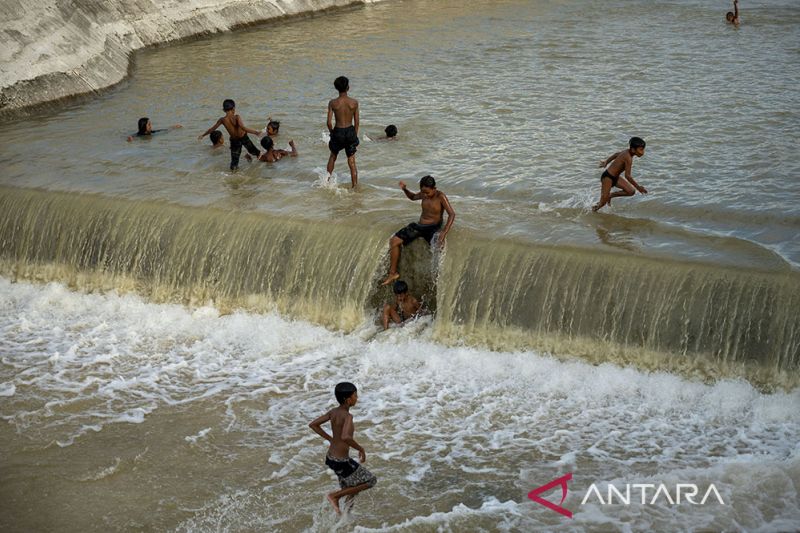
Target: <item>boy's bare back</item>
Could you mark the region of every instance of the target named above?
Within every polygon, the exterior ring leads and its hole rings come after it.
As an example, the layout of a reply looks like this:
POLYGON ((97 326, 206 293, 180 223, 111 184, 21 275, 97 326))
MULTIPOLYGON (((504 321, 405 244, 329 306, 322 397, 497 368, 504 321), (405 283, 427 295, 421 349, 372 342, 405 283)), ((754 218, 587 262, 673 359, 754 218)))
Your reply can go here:
POLYGON ((328 414, 331 426, 332 434, 332 439, 329 449, 329 455, 339 458, 344 458, 349 456, 349 446, 343 439, 353 436, 354 430, 353 418, 348 410, 340 406, 330 410, 328 414))
POLYGON ((335 119, 335 128, 346 128, 353 125, 355 115, 358 108, 358 101, 346 95, 340 95, 340 96, 329 101, 329 109, 334 113, 335 119))
POLYGON ((219 120, 232 138, 241 138, 247 133, 244 128, 243 123, 239 115, 237 113, 231 117, 227 115, 223 116, 219 120))

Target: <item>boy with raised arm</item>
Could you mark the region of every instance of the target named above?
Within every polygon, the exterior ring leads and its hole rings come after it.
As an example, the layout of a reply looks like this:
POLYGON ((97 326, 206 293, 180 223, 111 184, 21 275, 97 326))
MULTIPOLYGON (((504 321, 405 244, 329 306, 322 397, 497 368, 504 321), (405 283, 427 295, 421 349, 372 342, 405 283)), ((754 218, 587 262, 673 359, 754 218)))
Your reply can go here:
POLYGON ((643 157, 646 144, 644 140, 638 137, 632 137, 629 141, 629 149, 618 152, 601 161, 599 167, 607 167, 601 176, 601 190, 600 201, 591 209, 595 212, 611 202, 612 198, 623 196, 631 196, 635 194, 634 188, 643 194, 647 194, 647 190, 638 184, 631 175, 634 156, 643 157), (609 192, 613 186, 623 190, 613 193, 609 192), (620 176, 624 170, 625 177, 620 176))
POLYGON ((444 193, 436 189, 435 179, 429 175, 420 179, 420 192, 414 193, 408 190, 404 182, 400 180, 399 185, 408 199, 413 201, 422 200, 420 218, 418 223, 412 222, 396 233, 390 240, 390 270, 381 285, 387 285, 400 278, 398 267, 402 246, 407 245, 419 237, 423 237, 429 244, 435 233, 439 232, 438 245, 443 246, 447 235, 455 219, 455 213, 444 193), (443 215, 446 211, 448 217, 447 222, 442 231, 443 215))
POLYGON ((298 152, 295 144, 293 140, 288 141, 291 151, 289 151, 282 149, 275 149, 273 139, 267 135, 262 138, 260 142, 261 145, 264 150, 259 158, 260 161, 270 163, 275 162, 288 155, 294 157, 298 156, 298 152))
POLYGON ((734 0, 734 12, 730 12, 730 11, 726 13, 726 21, 734 25, 734 26, 738 26, 740 23, 738 5, 738 0, 734 0))
POLYGON ((343 76, 339 76, 334 82, 334 86, 339 92, 339 96, 329 101, 327 113, 327 126, 330 133, 330 140, 328 145, 331 152, 327 166, 328 178, 332 175, 337 157, 339 152, 344 149, 347 156, 347 160, 350 171, 352 187, 355 188, 358 180, 355 156, 359 142, 358 136, 359 124, 359 113, 358 102, 347 94, 349 87, 349 80, 343 76), (335 128, 332 120, 335 116, 335 128))
POLYGON ((341 489, 328 494, 327 498, 337 514, 341 514, 339 500, 343 497, 347 497, 348 503, 357 493, 372 487, 377 483, 377 479, 370 471, 354 460, 349 457, 349 448, 354 448, 358 451, 360 463, 366 462, 366 455, 364 449, 354 440, 354 429, 353 418, 349 411, 351 407, 355 406, 358 400, 357 388, 354 384, 347 382, 342 382, 336 385, 334 393, 339 405, 325 414, 312 421, 309 425, 311 429, 330 443, 326 457, 325 463, 338 477, 341 489), (333 435, 329 435, 321 426, 326 422, 330 422, 333 435))
POLYGON ((236 113, 234 100, 226 99, 223 103, 224 116, 217 120, 215 124, 204 133, 198 137, 199 140, 215 131, 222 124, 229 134, 231 157, 230 169, 235 171, 238 167, 242 146, 244 146, 250 154, 257 157, 260 156, 260 152, 253 144, 247 135, 249 133, 256 135, 260 133, 256 130, 246 127, 240 116, 236 113))

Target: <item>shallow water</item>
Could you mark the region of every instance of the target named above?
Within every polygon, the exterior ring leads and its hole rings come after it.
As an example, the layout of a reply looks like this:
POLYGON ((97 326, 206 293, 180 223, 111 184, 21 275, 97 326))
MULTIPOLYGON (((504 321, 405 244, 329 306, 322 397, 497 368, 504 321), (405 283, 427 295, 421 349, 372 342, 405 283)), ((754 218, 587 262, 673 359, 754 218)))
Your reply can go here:
MULTIPOLYGON (((800 9, 796 4, 748 3, 740 29, 725 26, 720 10, 702 2, 682 1, 663 6, 610 2, 594 5, 600 16, 587 13, 583 2, 511 1, 469 3, 423 0, 391 2, 306 19, 275 22, 255 29, 138 54, 133 78, 102 98, 70 106, 58 113, 8 125, 0 155, 4 168, 2 183, 74 191, 95 191, 129 198, 166 199, 184 204, 268 211, 290 217, 354 221, 391 231, 418 212, 396 187, 398 178, 415 184, 422 175, 433 173, 459 215, 458 227, 526 242, 588 245, 672 258, 689 258, 744 267, 782 269, 800 263, 800 165, 797 155, 800 66, 800 9), (332 80, 343 72, 351 78, 352 95, 361 101, 362 133, 377 139, 388 122, 399 125, 399 141, 388 143, 362 141, 358 154, 362 191, 356 194, 315 187, 328 157, 323 139, 326 101, 334 95, 332 80), (297 140, 301 157, 273 165, 248 165, 236 176, 229 175, 227 148, 215 152, 194 139, 220 116, 222 99, 233 97, 245 122, 261 129, 268 115, 283 121, 278 146, 297 140), (647 154, 635 162, 634 175, 652 192, 619 200, 603 215, 590 214, 599 192, 597 161, 623 148, 632 134, 648 140, 647 154), (185 129, 129 144, 124 142, 139 116, 150 116, 156 128, 180 122, 185 129), (359 28, 345 39, 336 28, 359 28)), ((342 186, 349 181, 344 159, 335 171, 342 186)))
POLYGON ((739 30, 724 25, 723 11, 698 1, 593 3, 545 1, 460 2, 396 1, 273 24, 137 54, 133 78, 98 98, 8 125, 0 158, 0 419, 0 530, 340 531, 723 530, 783 531, 800 529, 800 377, 800 324, 794 312, 800 299, 800 169, 797 150, 800 9, 793 3, 747 3, 739 30), (385 268, 385 238, 419 213, 395 185, 432 172, 459 214, 445 256, 431 255, 420 242, 405 251, 402 269, 438 312, 403 329, 377 334, 373 312, 388 295, 374 287, 385 268), (361 400, 354 410, 357 433, 380 484, 359 498, 351 516, 336 522, 323 497, 336 483, 322 463, 325 447, 306 424, 333 405, 332 386, 344 378, 359 384, 361 400), (353 96, 362 102, 362 132, 375 139, 389 121, 399 126, 400 139, 390 143, 363 140, 358 153, 361 189, 350 193, 344 159, 337 166, 338 187, 319 186, 327 155, 323 138, 326 102, 340 73, 350 76, 353 96), (228 155, 194 139, 217 118, 225 97, 234 97, 247 124, 261 128, 268 114, 282 121, 279 146, 295 138, 302 155, 270 166, 244 163, 237 174, 228 173, 228 155), (726 505, 603 505, 581 502, 591 484, 664 483, 674 496, 676 483, 715 484, 726 505), (647 138, 647 154, 635 162, 634 174, 652 193, 619 200, 604 214, 589 213, 599 191, 598 160, 623 147, 632 134, 647 138), (574 474, 564 506, 574 513, 572 521, 528 500, 527 492, 569 472, 574 474), (185 128, 128 144, 124 140, 142 114, 152 117, 156 128, 180 122, 185 128), (341 27, 359 29, 347 40, 336 34, 341 27))

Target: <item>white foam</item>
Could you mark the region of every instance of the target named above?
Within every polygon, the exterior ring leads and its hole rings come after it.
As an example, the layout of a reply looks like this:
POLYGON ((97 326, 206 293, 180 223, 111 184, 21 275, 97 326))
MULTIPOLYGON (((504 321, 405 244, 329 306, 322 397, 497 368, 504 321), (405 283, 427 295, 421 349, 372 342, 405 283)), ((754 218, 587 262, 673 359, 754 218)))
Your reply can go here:
MULTIPOLYGON (((379 486, 356 503, 359 526, 401 528, 424 523, 460 530, 479 520, 520 530, 550 525, 548 511, 525 500, 529 490, 573 470, 575 491, 597 480, 713 481, 742 508, 679 510, 666 523, 656 511, 577 508, 573 495, 564 503, 576 511, 575 524, 598 528, 629 523, 645 530, 670 523, 680 530, 710 516, 716 529, 757 529, 768 524, 796 523, 798 504, 760 486, 791 487, 800 469, 800 389, 764 395, 745 381, 722 381, 709 385, 665 373, 646 373, 609 364, 595 366, 578 361, 562 361, 534 352, 501 353, 466 347, 445 347, 434 342, 431 316, 365 341, 363 331, 347 335, 276 315, 221 314, 215 309, 150 304, 134 296, 76 294, 57 284, 36 286, 0 280, 0 353, 4 353, 0 370, 0 417, 35 441, 67 446, 111 424, 146 424, 152 412, 179 404, 184 411, 209 400, 223 406, 220 419, 191 436, 179 436, 189 447, 214 434, 226 439, 241 434, 240 446, 266 447, 264 462, 272 466, 265 478, 272 496, 256 522, 274 529, 318 512, 291 499, 298 490, 320 495, 335 485, 322 465, 323 443, 306 425, 335 404, 331 392, 336 381, 349 380, 360 386, 360 401, 353 411, 359 440, 367 449, 368 465, 379 477, 379 486), (403 504, 419 509, 434 497, 436 512, 410 516, 384 509, 386 501, 402 496, 403 504), (474 494, 488 495, 477 502, 474 494)), ((186 524, 214 524, 213 518, 243 511, 263 496, 250 492, 240 500, 212 503, 186 524)))

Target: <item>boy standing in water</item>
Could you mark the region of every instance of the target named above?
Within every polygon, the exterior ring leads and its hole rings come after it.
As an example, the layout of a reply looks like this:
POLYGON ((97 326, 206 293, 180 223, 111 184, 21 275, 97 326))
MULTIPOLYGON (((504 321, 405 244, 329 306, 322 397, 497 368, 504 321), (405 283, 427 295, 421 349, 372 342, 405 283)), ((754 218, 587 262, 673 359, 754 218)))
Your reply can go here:
POLYGON ((337 514, 341 514, 339 500, 343 497, 347 497, 348 502, 353 499, 355 495, 362 491, 375 486, 377 479, 371 472, 354 460, 349 457, 349 447, 355 448, 359 454, 359 460, 362 464, 367 461, 364 449, 354 440, 354 429, 353 418, 349 411, 351 407, 355 406, 358 400, 357 388, 354 384, 347 382, 342 382, 336 385, 334 393, 339 405, 325 414, 312 421, 308 426, 330 443, 326 457, 325 464, 332 469, 339 479, 341 489, 328 494, 327 498, 337 514), (321 425, 330 420, 333 437, 322 429, 321 425))
POLYGON ((437 190, 434 178, 429 175, 420 179, 420 193, 413 193, 408 190, 404 182, 400 180, 399 185, 408 199, 413 201, 422 200, 421 211, 419 223, 411 223, 396 233, 390 240, 390 266, 389 273, 381 285, 387 285, 400 278, 398 267, 402 246, 407 245, 419 237, 423 237, 429 243, 442 226, 444 212, 448 213, 448 220, 438 239, 439 246, 443 246, 447 235, 455 219, 455 213, 444 193, 437 190))
POLYGON ((647 194, 647 190, 636 182, 631 174, 633 161, 633 157, 643 157, 645 150, 645 141, 638 137, 632 137, 629 141, 629 149, 613 154, 606 159, 600 162, 600 168, 608 166, 601 176, 601 190, 600 201, 591 209, 596 212, 607 204, 610 205, 611 199, 620 196, 631 196, 635 194, 634 188, 643 194, 647 194), (612 186, 623 190, 610 193, 612 186), (620 175, 625 171, 625 179, 620 175))
POLYGON ((395 295, 395 302, 394 306, 388 303, 383 306, 382 322, 384 330, 388 329, 390 320, 397 324, 401 324, 413 318, 419 313, 421 306, 417 299, 410 295, 408 291, 408 286, 406 282, 401 280, 396 280, 393 285, 393 291, 395 295))
POLYGON ((330 135, 329 148, 331 152, 327 166, 328 178, 332 175, 335 163, 339 152, 344 149, 347 156, 347 160, 350 171, 352 187, 355 188, 358 180, 355 156, 359 142, 358 136, 359 124, 359 113, 358 102, 347 94, 349 87, 349 80, 343 76, 339 76, 334 82, 334 86, 339 92, 339 96, 329 101, 327 115, 327 125, 330 135), (335 115, 335 128, 332 120, 335 115))
POLYGON ((734 0, 734 12, 730 12, 730 11, 726 13, 726 18, 727 22, 733 24, 734 26, 738 26, 740 22, 739 17, 738 0, 734 0))
POLYGON ((219 119, 215 124, 204 133, 198 137, 199 140, 215 131, 220 125, 224 125, 229 134, 231 157, 230 169, 235 171, 238 167, 242 146, 246 148, 248 152, 254 156, 259 156, 260 152, 253 144, 247 135, 249 133, 256 135, 260 132, 245 126, 240 116, 236 113, 234 100, 226 99, 223 103, 223 109, 226 115, 219 119))

